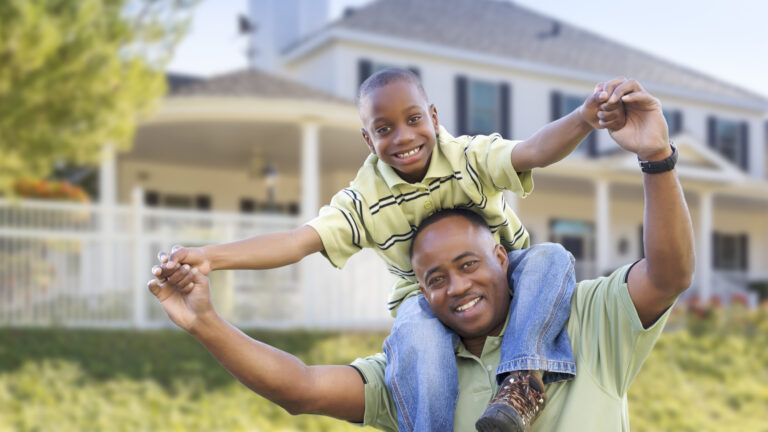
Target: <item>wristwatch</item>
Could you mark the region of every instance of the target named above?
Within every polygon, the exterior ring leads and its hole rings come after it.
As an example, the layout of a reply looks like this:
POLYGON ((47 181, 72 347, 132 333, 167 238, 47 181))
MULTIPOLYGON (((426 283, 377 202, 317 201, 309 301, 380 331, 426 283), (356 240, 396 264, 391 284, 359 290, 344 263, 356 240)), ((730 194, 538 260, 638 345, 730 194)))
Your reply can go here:
POLYGON ((642 161, 638 159, 640 167, 642 172, 651 174, 660 173, 672 170, 675 166, 678 160, 678 153, 676 147, 670 141, 670 146, 672 150, 672 154, 668 157, 662 160, 656 161, 642 161))

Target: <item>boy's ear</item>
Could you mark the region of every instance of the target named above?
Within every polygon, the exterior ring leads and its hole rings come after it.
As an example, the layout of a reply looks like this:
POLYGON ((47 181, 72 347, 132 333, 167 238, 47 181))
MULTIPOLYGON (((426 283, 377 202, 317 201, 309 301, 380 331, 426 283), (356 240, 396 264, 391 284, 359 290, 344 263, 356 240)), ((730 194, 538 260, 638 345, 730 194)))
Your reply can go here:
POLYGON ((436 132, 439 130, 439 122, 437 109, 435 105, 434 104, 430 104, 429 111, 431 120, 432 120, 434 128, 436 132))
POLYGON ((375 154, 375 150, 370 136, 366 130, 365 128, 361 128, 361 132, 362 136, 368 147, 371 152, 371 153, 375 154))

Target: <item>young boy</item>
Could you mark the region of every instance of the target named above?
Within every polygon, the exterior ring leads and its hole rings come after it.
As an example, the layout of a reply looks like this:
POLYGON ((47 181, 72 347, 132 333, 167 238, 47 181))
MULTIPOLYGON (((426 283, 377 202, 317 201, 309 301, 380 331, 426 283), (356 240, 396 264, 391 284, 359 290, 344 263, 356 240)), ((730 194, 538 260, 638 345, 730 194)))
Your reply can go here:
MULTIPOLYGON (((433 316, 418 287, 410 261, 411 238, 417 225, 429 215, 443 208, 465 207, 481 214, 510 254, 510 276, 514 294, 508 326, 501 350, 501 362, 497 372, 500 390, 477 426, 482 430, 525 430, 544 406, 542 379, 549 382, 572 378, 576 368, 564 325, 569 313, 570 298, 575 282, 572 258, 562 247, 547 244, 530 247, 528 233, 501 196, 506 189, 525 197, 533 188, 531 169, 546 166, 565 157, 594 127, 616 129, 623 127, 624 111, 620 103, 603 104, 618 82, 597 86, 594 93, 574 112, 542 128, 525 142, 506 141, 497 135, 452 138, 439 124, 437 110, 431 105, 418 78, 407 70, 389 69, 374 74, 360 86, 358 108, 363 125, 362 136, 372 152, 349 187, 337 193, 316 219, 293 231, 260 236, 236 242, 195 248, 175 248, 167 262, 152 271, 162 281, 182 288, 195 270, 205 274, 218 269, 267 269, 291 264, 314 252, 322 252, 334 266, 342 267, 349 257, 366 246, 375 249, 398 278, 388 306, 396 318, 390 335, 383 344, 388 364, 384 380, 395 400, 400 431, 453 431, 454 408, 458 387, 454 350, 457 338, 433 316)), ((470 293, 454 309, 465 319, 472 319, 473 306, 487 299, 470 293)))

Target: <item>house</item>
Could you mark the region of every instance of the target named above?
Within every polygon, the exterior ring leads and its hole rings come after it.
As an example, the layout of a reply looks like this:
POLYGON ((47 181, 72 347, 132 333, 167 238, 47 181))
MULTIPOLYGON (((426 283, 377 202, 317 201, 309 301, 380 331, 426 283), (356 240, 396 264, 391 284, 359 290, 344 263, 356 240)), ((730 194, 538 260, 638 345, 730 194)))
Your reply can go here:
MULTIPOLYGON (((135 274, 148 268, 152 251, 177 242, 189 244, 228 240, 298 225, 312 217, 320 206, 350 181, 367 154, 353 101, 359 83, 376 70, 392 66, 409 68, 419 75, 446 128, 455 134, 500 132, 509 137, 522 138, 577 107, 598 82, 622 75, 636 78, 663 103, 672 138, 680 152, 679 173, 694 222, 698 264, 691 294, 728 301, 735 295, 757 298, 747 290, 748 284, 768 280, 768 153, 768 101, 765 97, 508 2, 492 0, 378 0, 327 22, 328 0, 250 0, 251 19, 258 30, 252 36, 252 68, 206 79, 171 77, 171 91, 156 114, 141 125, 132 151, 118 156, 106 151, 101 171, 104 199, 100 208, 127 212, 143 241, 133 240, 135 274)), ((523 200, 509 197, 535 241, 562 242, 577 258, 577 277, 593 277, 642 256, 642 180, 634 156, 618 149, 604 130, 592 133, 569 158, 535 173, 536 193, 523 200)), ((386 326, 385 300, 390 278, 374 255, 364 254, 339 272, 315 256, 290 269, 218 275, 224 309, 239 323, 258 325, 347 327, 386 326)), ((143 296, 134 293, 132 323, 160 322, 161 315, 143 296)))

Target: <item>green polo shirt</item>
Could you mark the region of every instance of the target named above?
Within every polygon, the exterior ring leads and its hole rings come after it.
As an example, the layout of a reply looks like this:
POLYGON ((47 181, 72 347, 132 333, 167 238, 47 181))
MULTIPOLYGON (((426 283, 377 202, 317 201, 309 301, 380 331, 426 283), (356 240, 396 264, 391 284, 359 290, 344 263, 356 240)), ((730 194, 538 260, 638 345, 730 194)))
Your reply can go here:
POLYGON ((503 199, 503 191, 510 190, 523 198, 533 190, 532 172, 517 173, 511 163, 511 151, 518 142, 505 140, 498 135, 453 137, 440 126, 438 142, 432 154, 428 170, 423 180, 417 183, 407 183, 389 166, 373 155, 369 156, 348 188, 339 191, 328 205, 321 209, 318 217, 309 222, 322 239, 324 256, 337 268, 341 268, 349 258, 363 248, 372 248, 384 259, 390 272, 398 278, 388 305, 393 314, 402 301, 419 291, 410 262, 409 249, 412 237, 422 220, 438 210, 449 208, 469 208, 481 214, 494 232, 497 240, 508 250, 529 247, 529 236, 519 219, 503 199))
MULTIPOLYGON (((574 380, 546 385, 547 405, 533 426, 533 431, 565 431, 614 432, 629 431, 627 391, 659 337, 670 313, 671 308, 648 329, 643 328, 627 289, 626 274, 630 266, 625 266, 607 277, 580 282, 572 298, 571 312, 567 327, 578 369, 574 380)), ((484 411, 496 391, 495 370, 499 362, 501 337, 487 337, 480 358, 471 354, 461 344, 457 354, 457 361, 460 389, 455 412, 455 431, 473 431, 475 422, 484 411)), ((384 384, 385 355, 379 354, 352 362, 366 378, 364 424, 388 431, 397 430, 397 420, 394 403, 384 384)))

